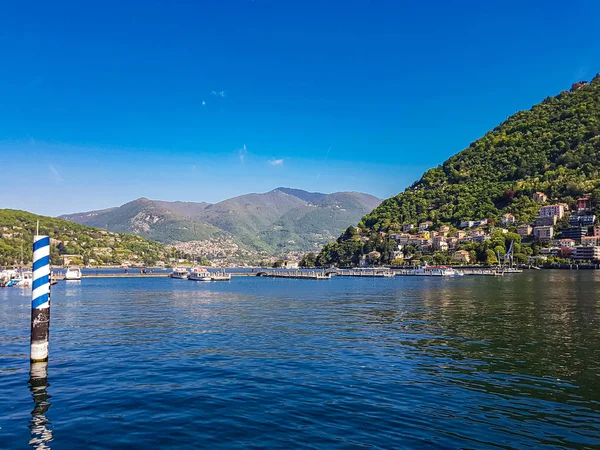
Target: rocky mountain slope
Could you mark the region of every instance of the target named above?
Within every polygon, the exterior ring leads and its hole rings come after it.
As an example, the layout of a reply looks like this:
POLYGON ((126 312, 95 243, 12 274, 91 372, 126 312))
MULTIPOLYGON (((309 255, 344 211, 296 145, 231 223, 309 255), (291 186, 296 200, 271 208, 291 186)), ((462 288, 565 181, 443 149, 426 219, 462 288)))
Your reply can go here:
POLYGON ((288 188, 278 188, 266 193, 242 195, 213 204, 186 202, 167 202, 140 198, 119 207, 61 216, 65 220, 118 232, 132 233, 164 243, 175 244, 187 251, 194 251, 216 258, 256 259, 260 257, 279 256, 292 253, 318 250, 322 245, 339 234, 349 223, 357 221, 380 203, 380 199, 367 194, 352 192, 341 192, 330 194, 314 193, 288 188))

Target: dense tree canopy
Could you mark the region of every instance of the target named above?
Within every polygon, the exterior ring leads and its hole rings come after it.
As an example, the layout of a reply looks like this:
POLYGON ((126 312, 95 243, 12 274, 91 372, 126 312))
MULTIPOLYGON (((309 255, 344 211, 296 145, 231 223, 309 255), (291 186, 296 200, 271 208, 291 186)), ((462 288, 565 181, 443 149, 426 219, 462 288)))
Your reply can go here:
POLYGON ((112 233, 102 230, 50 217, 41 216, 18 210, 0 209, 0 266, 27 264, 31 263, 33 238, 39 221, 39 233, 50 236, 52 244, 50 249, 51 263, 57 265, 62 263, 62 255, 80 255, 73 263, 82 263, 87 264, 90 260, 94 260, 98 263, 106 263, 119 264, 134 254, 137 259, 135 261, 141 264, 153 264, 162 255, 169 251, 162 245, 137 236, 119 233, 112 233))

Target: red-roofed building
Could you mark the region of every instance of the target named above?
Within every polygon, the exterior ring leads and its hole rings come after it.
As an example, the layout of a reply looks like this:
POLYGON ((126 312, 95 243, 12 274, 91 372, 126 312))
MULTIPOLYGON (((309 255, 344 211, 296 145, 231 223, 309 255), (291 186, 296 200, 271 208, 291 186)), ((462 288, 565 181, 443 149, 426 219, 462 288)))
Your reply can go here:
POLYGON ((587 197, 582 197, 577 199, 577 210, 583 212, 590 211, 591 209, 591 200, 587 197))
POLYGON ((515 223, 515 217, 511 214, 504 214, 501 219, 501 224, 504 225, 511 225, 515 223))

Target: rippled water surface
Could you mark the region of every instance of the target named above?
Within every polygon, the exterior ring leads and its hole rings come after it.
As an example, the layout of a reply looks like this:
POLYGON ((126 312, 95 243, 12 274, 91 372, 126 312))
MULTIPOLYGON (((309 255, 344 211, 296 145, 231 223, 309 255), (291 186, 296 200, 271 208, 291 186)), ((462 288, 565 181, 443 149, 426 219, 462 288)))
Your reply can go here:
POLYGON ((31 380, 29 359, 30 291, 19 288, 0 289, 0 448, 150 448, 541 448, 600 448, 600 272, 538 271, 503 278, 467 277, 460 279, 409 278, 375 279, 334 278, 328 281, 240 278, 219 284, 166 279, 86 279, 79 283, 60 283, 53 288, 49 365, 35 368, 31 380))

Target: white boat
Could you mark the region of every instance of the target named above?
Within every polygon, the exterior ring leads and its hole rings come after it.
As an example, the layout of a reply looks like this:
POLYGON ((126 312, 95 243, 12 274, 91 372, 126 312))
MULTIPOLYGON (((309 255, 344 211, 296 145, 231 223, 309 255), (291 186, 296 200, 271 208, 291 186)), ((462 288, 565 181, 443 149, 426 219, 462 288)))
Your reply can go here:
POLYGON ((10 282, 10 277, 7 271, 0 271, 0 287, 7 287, 9 282, 10 282))
POLYGON ((207 270, 203 268, 193 268, 191 272, 188 277, 188 280, 197 281, 211 281, 211 273, 207 270))
POLYGON ((4 287, 10 287, 16 284, 20 278, 20 277, 19 273, 15 270, 14 270, 8 269, 10 270, 5 270, 0 273, 0 278, 1 282, 0 285, 4 287))
POLYGON ((24 271, 26 272, 21 272, 21 279, 18 285, 24 287, 31 287, 33 283, 33 272, 31 271, 24 271))
POLYGON ((68 267, 65 274, 65 278, 63 278, 67 281, 77 281, 81 280, 82 276, 81 269, 77 267, 68 267))
POLYGON ((442 266, 432 266, 424 265, 419 267, 408 272, 408 275, 421 276, 440 276, 447 277, 462 276, 462 273, 450 267, 442 266))
POLYGON ((172 278, 181 279, 187 279, 189 274, 187 270, 188 269, 183 268, 175 267, 169 276, 172 278))
POLYGON ((0 285, 3 286, 9 287, 13 286, 30 287, 32 286, 33 278, 33 273, 29 271, 5 270, 0 275, 0 285))
POLYGON ((3 285, 10 287, 13 286, 27 287, 31 287, 33 282, 33 273, 30 271, 26 271, 8 270, 3 272, 2 278, 4 279, 3 285))

